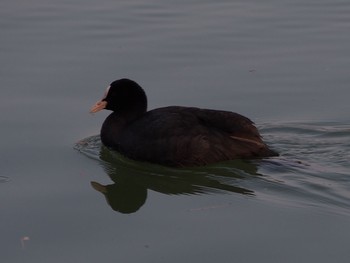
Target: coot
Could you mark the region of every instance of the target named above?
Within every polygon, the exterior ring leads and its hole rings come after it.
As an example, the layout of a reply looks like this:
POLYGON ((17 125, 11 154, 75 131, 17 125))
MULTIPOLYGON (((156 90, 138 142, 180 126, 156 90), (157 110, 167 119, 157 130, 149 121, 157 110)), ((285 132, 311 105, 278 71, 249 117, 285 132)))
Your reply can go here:
POLYGON ((91 109, 90 113, 95 113, 103 109, 111 110, 112 112, 103 123, 100 136, 104 145, 119 152, 127 157, 135 160, 156 163, 162 165, 178 167, 189 166, 199 166, 227 160, 269 157, 278 155, 263 142, 257 129, 251 120, 237 113, 226 111, 177 106, 163 107, 147 111, 147 98, 143 89, 135 82, 126 78, 113 81, 108 88, 102 100, 96 103, 91 109))

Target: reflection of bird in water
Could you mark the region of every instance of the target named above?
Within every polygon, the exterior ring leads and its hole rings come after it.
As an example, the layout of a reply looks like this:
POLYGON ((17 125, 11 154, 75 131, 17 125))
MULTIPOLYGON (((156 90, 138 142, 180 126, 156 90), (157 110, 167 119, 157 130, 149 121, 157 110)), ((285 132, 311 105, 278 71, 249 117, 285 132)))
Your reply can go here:
POLYGON ((131 159, 169 166, 182 167, 207 165, 207 164, 229 160, 268 157, 278 155, 263 142, 257 129, 251 120, 239 114, 233 112, 186 107, 172 106, 147 111, 147 98, 143 89, 135 82, 128 79, 121 79, 111 83, 103 99, 94 105, 90 112, 94 113, 106 109, 113 111, 104 122, 101 131, 101 138, 104 145, 114 149, 131 159))
POLYGON ((230 167, 228 162, 223 170, 218 166, 207 167, 189 170, 168 168, 160 166, 152 165, 148 171, 146 166, 138 167, 134 165, 138 163, 127 160, 128 163, 118 154, 102 146, 100 153, 100 158, 103 162, 104 169, 114 183, 109 185, 102 185, 96 182, 90 183, 94 189, 104 194, 108 202, 113 210, 123 213, 134 213, 146 202, 148 189, 165 194, 171 195, 190 194, 199 194, 211 192, 229 192, 238 193, 246 195, 253 195, 253 191, 235 185, 240 179, 244 181, 244 174, 258 175, 256 172, 257 169, 255 165, 247 162, 235 162, 235 166, 230 167))
POLYGON ((91 182, 92 187, 96 190, 100 192, 105 195, 107 201, 113 210, 123 213, 127 214, 136 212, 145 202, 147 197, 147 188, 134 184, 135 185, 121 184, 113 184, 104 186, 96 182, 91 182))

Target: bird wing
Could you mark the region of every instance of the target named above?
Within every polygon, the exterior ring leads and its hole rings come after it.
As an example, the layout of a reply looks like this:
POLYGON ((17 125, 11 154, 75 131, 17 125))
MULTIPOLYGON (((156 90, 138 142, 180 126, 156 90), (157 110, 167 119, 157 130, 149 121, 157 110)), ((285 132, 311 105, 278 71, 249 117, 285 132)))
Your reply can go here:
POLYGON ((222 111, 203 109, 199 109, 198 113, 197 115, 203 125, 207 126, 213 129, 217 129, 223 132, 228 133, 230 137, 234 139, 239 140, 262 143, 260 134, 252 121, 248 118, 241 115, 237 113, 226 111, 222 111))

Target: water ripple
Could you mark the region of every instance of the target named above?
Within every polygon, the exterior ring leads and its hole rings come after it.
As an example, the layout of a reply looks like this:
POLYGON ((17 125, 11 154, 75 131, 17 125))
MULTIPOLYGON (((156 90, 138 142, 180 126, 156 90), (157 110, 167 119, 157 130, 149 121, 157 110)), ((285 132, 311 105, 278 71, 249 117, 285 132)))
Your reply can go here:
POLYGON ((3 183, 11 181, 10 180, 8 177, 4 176, 0 176, 0 183, 3 183))
POLYGON ((101 162, 110 178, 116 182, 123 173, 130 177, 138 176, 138 182, 142 181, 145 187, 167 194, 196 194, 210 192, 233 192, 252 196, 268 202, 278 202, 284 205, 322 207, 333 212, 350 214, 350 184, 349 153, 350 125, 331 123, 280 123, 278 124, 266 124, 259 127, 265 139, 270 145, 280 153, 280 157, 251 161, 235 161, 216 164, 204 167, 180 169, 169 168, 156 165, 137 162, 125 158, 118 153, 114 153, 102 146, 99 136, 92 136, 82 140, 76 144, 75 149, 92 158, 101 162))
POLYGON ((281 157, 276 159, 274 169, 279 164, 283 164, 283 169, 279 168, 275 170, 271 167, 265 166, 261 167, 263 173, 265 172, 274 178, 278 178, 284 182, 279 185, 285 189, 294 190, 296 194, 293 195, 281 193, 285 198, 285 200, 296 200, 316 206, 325 206, 333 210, 339 209, 348 213, 350 212, 350 174, 349 163, 350 157, 349 153, 350 125, 346 124, 330 123, 291 123, 293 124, 264 125, 261 129, 266 138, 270 141, 272 146, 281 153, 281 157))

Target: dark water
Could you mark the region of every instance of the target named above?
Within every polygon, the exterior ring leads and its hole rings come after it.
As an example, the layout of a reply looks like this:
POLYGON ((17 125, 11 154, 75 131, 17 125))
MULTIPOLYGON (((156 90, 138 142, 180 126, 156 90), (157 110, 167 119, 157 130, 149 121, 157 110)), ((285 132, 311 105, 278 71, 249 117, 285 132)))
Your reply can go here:
POLYGON ((346 262, 350 256, 348 246, 350 239, 350 128, 349 107, 350 2, 337 0, 305 1, 117 1, 5 1, 0 2, 0 79, 1 83, 0 112, 1 129, 0 152, 0 262, 7 262, 232 262, 346 262), (113 79, 128 77, 140 82, 148 94, 150 108, 168 105, 186 105, 235 111, 247 116, 255 121, 269 145, 281 153, 281 157, 252 161, 235 161, 191 169, 173 169, 131 161, 102 147, 97 135, 107 112, 92 116, 88 114, 89 107, 101 97, 107 86, 113 79))

